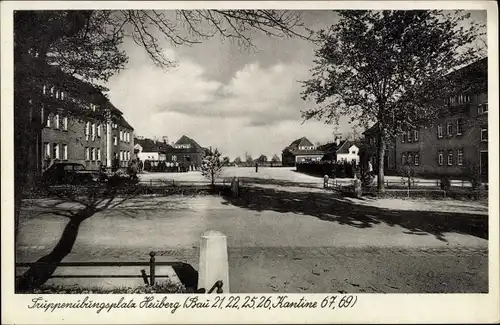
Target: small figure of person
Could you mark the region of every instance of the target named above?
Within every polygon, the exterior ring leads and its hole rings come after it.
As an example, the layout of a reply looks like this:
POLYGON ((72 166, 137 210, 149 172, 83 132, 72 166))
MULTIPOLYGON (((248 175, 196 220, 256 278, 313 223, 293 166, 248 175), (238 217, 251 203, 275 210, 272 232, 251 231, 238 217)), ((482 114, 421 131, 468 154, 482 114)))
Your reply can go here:
POLYGON ((255 162, 255 170, 257 174, 258 171, 258 162, 255 162))
POLYGON ((142 173, 144 166, 143 162, 138 157, 138 167, 139 173, 142 173))
POLYGON ((373 167, 371 161, 369 161, 368 164, 368 174, 371 175, 373 174, 373 167))

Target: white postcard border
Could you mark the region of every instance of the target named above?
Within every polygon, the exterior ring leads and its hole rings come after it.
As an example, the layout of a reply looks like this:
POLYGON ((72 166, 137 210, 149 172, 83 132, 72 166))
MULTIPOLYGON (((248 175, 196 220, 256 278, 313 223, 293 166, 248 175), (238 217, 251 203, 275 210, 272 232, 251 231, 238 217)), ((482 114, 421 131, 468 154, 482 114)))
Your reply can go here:
MULTIPOLYGON (((2 323, 30 324, 95 323, 267 323, 355 323, 359 322, 378 323, 395 323, 418 322, 424 323, 459 322, 500 322, 499 275, 499 203, 498 164, 499 160, 498 105, 498 14, 495 2, 479 1, 397 1, 392 2, 358 1, 312 1, 224 2, 151 2, 128 1, 94 2, 86 1, 78 2, 10 1, 1 3, 1 49, 1 84, 2 90, 1 129, 2 159, 1 163, 2 187, 1 206, 2 256, 2 323), (346 309, 291 309, 253 310, 182 309, 172 313, 158 309, 115 309, 109 312, 103 311, 98 313, 94 310, 70 309, 48 312, 28 308, 33 298, 40 296, 53 302, 67 302, 83 299, 86 295, 15 295, 14 291, 13 200, 13 84, 13 72, 12 59, 13 37, 12 14, 14 9, 68 9, 99 8, 105 9, 132 8, 140 9, 155 8, 171 9, 180 8, 188 9, 201 8, 231 8, 244 9, 257 7, 279 9, 346 9, 350 8, 369 9, 455 9, 488 10, 488 38, 489 106, 495 108, 489 111, 489 127, 490 150, 489 158, 490 174, 489 199, 489 294, 356 294, 358 300, 355 307, 346 309)), ((309 300, 322 299, 329 294, 286 294, 295 299, 305 298, 309 300)), ((91 295, 91 299, 106 302, 115 302, 121 295, 91 295)), ((169 300, 183 302, 187 295, 167 295, 169 300)), ((128 300, 131 296, 137 301, 141 301, 144 295, 122 295, 128 300)))

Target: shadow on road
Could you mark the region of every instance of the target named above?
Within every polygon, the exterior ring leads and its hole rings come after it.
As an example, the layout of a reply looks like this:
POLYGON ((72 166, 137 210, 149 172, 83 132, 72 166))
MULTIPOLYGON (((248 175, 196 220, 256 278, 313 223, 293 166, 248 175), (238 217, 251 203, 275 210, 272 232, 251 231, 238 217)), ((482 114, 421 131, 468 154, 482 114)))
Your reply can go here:
POLYGON ((45 283, 52 275, 56 269, 58 264, 71 252, 76 241, 81 223, 96 214, 106 209, 115 207, 136 196, 137 194, 134 186, 126 188, 117 186, 113 187, 98 188, 94 187, 81 187, 62 190, 64 191, 51 191, 51 197, 52 199, 48 205, 42 207, 51 211, 55 215, 62 216, 69 219, 58 242, 50 253, 42 257, 32 264, 30 268, 18 278, 16 280, 16 292, 25 292, 39 287, 45 283))
POLYGON ((312 192, 292 192, 258 187, 252 188, 241 188, 239 197, 225 197, 225 204, 231 204, 239 207, 257 211, 269 210, 283 213, 290 212, 317 217, 322 220, 329 221, 358 228, 369 228, 381 223, 391 226, 400 226, 408 230, 406 233, 415 235, 430 234, 434 235, 438 240, 446 242, 445 233, 455 233, 466 234, 481 238, 488 239, 488 216, 471 214, 428 211, 416 211, 389 209, 355 204, 331 192, 324 193, 312 192))

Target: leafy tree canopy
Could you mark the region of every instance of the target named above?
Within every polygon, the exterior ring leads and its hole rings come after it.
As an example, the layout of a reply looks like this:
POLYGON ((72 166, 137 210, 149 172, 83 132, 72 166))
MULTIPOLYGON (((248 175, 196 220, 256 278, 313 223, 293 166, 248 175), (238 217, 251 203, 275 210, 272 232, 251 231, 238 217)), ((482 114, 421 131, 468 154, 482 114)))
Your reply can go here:
POLYGON ((350 116, 354 122, 358 122, 364 126, 377 121, 382 130, 388 134, 394 134, 406 128, 415 128, 421 123, 433 119, 441 107, 438 100, 446 97, 449 90, 444 77, 452 71, 476 60, 480 52, 473 42, 480 34, 480 25, 472 23, 468 27, 463 22, 470 16, 459 12, 452 14, 435 11, 339 11, 340 21, 328 30, 322 30, 318 32, 321 45, 316 51, 312 78, 304 82, 303 99, 313 99, 317 105, 303 112, 303 118, 308 119, 314 118, 330 123, 336 123, 342 115, 350 116))
POLYGON ((221 152, 217 149, 207 148, 204 156, 202 160, 201 169, 202 175, 209 179, 212 185, 215 185, 215 179, 219 176, 221 171, 223 167, 227 161, 222 158, 221 152))
POLYGON ((452 14, 434 10, 366 11, 351 10, 339 12, 340 20, 328 30, 319 30, 318 35, 321 44, 315 52, 315 57, 312 78, 303 82, 303 100, 312 99, 316 105, 302 112, 304 120, 315 119, 337 124, 341 116, 350 116, 352 121, 366 127, 370 124, 376 123, 378 130, 378 190, 384 190, 384 161, 386 142, 388 138, 408 129, 414 129, 435 119, 446 106, 441 102, 453 92, 454 83, 447 76, 453 71, 476 60, 481 52, 473 43, 480 34, 480 25, 473 23, 467 26, 464 22, 470 16, 459 11, 452 14))
POLYGON ((280 158, 275 154, 274 154, 271 160, 273 162, 280 162, 280 158))

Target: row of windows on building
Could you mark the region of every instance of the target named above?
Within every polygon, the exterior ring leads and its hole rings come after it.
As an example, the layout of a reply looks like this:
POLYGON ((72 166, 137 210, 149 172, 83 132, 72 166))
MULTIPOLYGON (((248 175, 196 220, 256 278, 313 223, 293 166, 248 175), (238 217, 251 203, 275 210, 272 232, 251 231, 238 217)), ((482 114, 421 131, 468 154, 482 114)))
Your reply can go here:
POLYGON ((85 147, 85 160, 88 161, 101 161, 101 149, 99 148, 85 147))
POLYGON ((65 92, 61 90, 60 90, 53 86, 49 86, 43 85, 42 89, 42 93, 43 95, 47 95, 54 98, 64 100, 65 98, 65 92))
MULTIPOLYGON (((449 137, 453 136, 455 131, 455 135, 459 136, 463 134, 464 130, 464 123, 463 119, 458 119, 456 122, 456 126, 454 131, 453 122, 449 122, 445 123, 446 129, 446 136, 449 137)), ((403 143, 408 143, 415 142, 419 141, 419 133, 418 129, 413 131, 409 131, 402 134, 401 141, 403 143)), ((437 138, 444 138, 444 125, 440 123, 437 127, 437 138)), ((487 141, 488 138, 487 133, 487 127, 481 127, 481 141, 487 141)))
MULTIPOLYGON (((457 136, 459 136, 463 134, 464 130, 464 123, 463 119, 457 119, 456 124, 455 131, 457 136)), ((453 136, 454 130, 453 126, 453 122, 450 121, 445 123, 446 127, 446 136, 450 137, 453 136)), ((444 134, 443 129, 444 125, 440 123, 437 127, 437 134, 438 138, 443 138, 444 134)))
POLYGON ((66 144, 52 143, 54 144, 48 143, 44 143, 44 151, 46 159, 65 160, 69 159, 68 158, 68 145, 66 144))
POLYGON ((419 154, 417 151, 416 153, 410 152, 405 152, 403 153, 402 154, 402 164, 404 165, 408 164, 409 165, 413 165, 418 166, 419 164, 419 154))
MULTIPOLYGON (((456 160, 453 150, 447 150, 446 163, 449 167, 455 164, 459 166, 463 166, 463 161, 464 149, 456 149, 456 160)), ((419 166, 419 153, 405 152, 401 154, 403 166, 407 164, 412 165, 419 166)), ((438 150, 438 165, 442 167, 445 163, 445 150, 438 150)))
POLYGON ((414 141, 415 142, 417 142, 419 139, 419 132, 418 130, 414 130, 412 131, 408 131, 402 134, 401 142, 404 143, 406 142, 410 143, 414 141))
POLYGON ((119 154, 119 157, 120 161, 129 161, 131 159, 131 155, 130 151, 121 150, 119 154))
MULTIPOLYGON (((480 100, 481 95, 479 94, 472 95, 468 94, 461 94, 448 98, 446 102, 449 105, 465 104, 473 102, 480 100)), ((487 113, 488 109, 488 103, 486 100, 484 103, 480 103, 477 108, 478 108, 478 114, 480 114, 487 113)))
MULTIPOLYGON (((46 127, 51 128, 52 126, 56 129, 61 129, 65 131, 69 130, 68 129, 68 117, 64 116, 62 116, 59 114, 55 114, 49 113, 46 118, 45 125, 46 127)), ((44 112, 42 107, 42 122, 44 119, 44 112)))
MULTIPOLYGON (((419 133, 418 129, 413 131, 409 131, 402 134, 401 138, 401 142, 404 143, 419 142, 419 133)), ((458 119, 456 122, 456 135, 462 135, 464 131, 464 126, 463 119, 458 119)), ((446 136, 453 136, 453 122, 446 122, 446 136)), ((439 124, 437 127, 437 134, 438 138, 443 138, 443 124, 439 124)))
MULTIPOLYGON (((455 165, 453 164, 456 163, 456 165, 461 166, 463 165, 463 156, 464 152, 463 149, 457 149, 456 152, 456 161, 454 157, 454 151, 452 150, 447 150, 446 163, 449 166, 455 165)), ((443 150, 438 150, 438 165, 443 167, 444 163, 445 151, 443 150)))
MULTIPOLYGON (((86 140, 92 139, 92 141, 95 140, 96 136, 101 138, 102 130, 102 124, 98 124, 94 123, 86 122, 85 129, 85 134, 86 140)), ((130 143, 131 139, 131 133, 126 131, 120 130, 119 132, 119 136, 120 142, 130 143)), ((118 145, 118 140, 117 136, 113 136, 113 142, 115 146, 118 145)), ((106 127, 106 125, 103 126, 106 127)))
MULTIPOLYGON (((45 126, 48 128, 61 129, 64 131, 68 131, 68 117, 57 113, 56 114, 50 113, 45 117, 44 109, 42 106, 41 111, 41 118, 43 122, 45 120, 45 126)), ((98 124, 89 122, 86 122, 85 127, 85 134, 86 140, 90 139, 95 140, 95 137, 101 137, 102 131, 102 124, 98 124)), ((119 138, 121 142, 131 143, 131 133, 127 131, 119 130, 119 138)), ((118 125, 115 123, 111 124, 112 129, 117 129, 118 125)), ((118 139, 115 135, 114 140, 115 147, 118 143, 118 139)))
MULTIPOLYGON (((51 97, 61 100, 64 100, 68 98, 68 97, 65 92, 53 86, 42 85, 42 94, 51 97)), ((98 108, 97 104, 89 103, 87 107, 87 109, 89 109, 95 112, 98 108)))
MULTIPOLYGON (((448 166, 452 166, 455 162, 459 166, 463 166, 463 156, 464 152, 463 149, 456 149, 456 161, 455 159, 453 150, 448 150, 446 158, 447 158, 446 163, 448 166)), ((407 152, 401 153, 402 165, 412 165, 419 166, 419 153, 407 152)), ((445 162, 445 150, 438 150, 438 165, 443 166, 445 162)))

